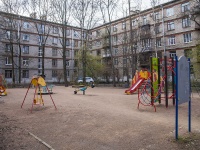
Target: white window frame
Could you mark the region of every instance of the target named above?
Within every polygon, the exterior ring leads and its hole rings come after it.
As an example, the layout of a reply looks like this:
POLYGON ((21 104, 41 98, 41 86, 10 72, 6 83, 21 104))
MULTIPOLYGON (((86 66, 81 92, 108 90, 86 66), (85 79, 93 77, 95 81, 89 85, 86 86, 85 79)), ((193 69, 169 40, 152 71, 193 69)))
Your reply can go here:
POLYGON ((66 32, 66 36, 70 36, 70 34, 71 30, 67 29, 66 32))
POLYGON ((29 29, 30 27, 30 26, 29 22, 24 22, 23 25, 24 30, 25 29, 29 29))
POLYGON ((176 52, 170 52, 169 54, 170 58, 174 58, 176 56, 176 52))
POLYGON ((168 22, 167 25, 167 29, 168 31, 175 30, 175 26, 174 21, 170 21, 172 22, 168 22))
POLYGON ((171 36, 169 37, 168 38, 168 45, 175 45, 175 36, 171 36))
POLYGON ((182 12, 186 12, 190 10, 190 3, 188 2, 186 3, 181 4, 181 10, 182 12))
POLYGON ((169 17, 174 15, 174 8, 172 7, 167 9, 166 10, 166 16, 169 17))
POLYGON ((126 29, 126 22, 122 22, 122 28, 123 30, 126 29))
POLYGON ((142 20, 142 24, 145 25, 147 24, 147 16, 143 16, 142 20))
POLYGON ((59 43, 58 42, 58 38, 57 37, 53 37, 52 43, 55 44, 59 43))
POLYGON ((6 65, 12 65, 12 61, 11 57, 6 57, 5 64, 6 65))
POLYGON ((191 25, 191 21, 189 17, 185 18, 183 18, 182 21, 182 27, 186 28, 184 27, 190 27, 191 25))
POLYGON ((70 46, 70 40, 68 39, 66 39, 66 46, 70 46))
POLYGON ((162 38, 157 38, 156 41, 156 47, 162 47, 162 38))
POLYGON ((7 39, 11 39, 11 32, 10 31, 6 31, 6 37, 7 39))
POLYGON ((42 57, 42 49, 39 48, 38 52, 38 56, 41 57, 42 57))
POLYGON ((53 34, 58 34, 59 32, 59 31, 58 27, 53 27, 53 34))
POLYGON ((28 34, 23 34, 23 40, 25 41, 29 41, 30 39, 30 35, 28 34))
POLYGON ((70 61, 68 59, 66 62, 66 66, 69 67, 70 65, 70 61))
POLYGON ((29 65, 29 58, 23 58, 22 62, 23 66, 28 67, 29 65))
POLYGON ((132 19, 132 27, 135 26, 136 26, 137 19, 136 21, 136 19, 132 19))
POLYGON ((190 43, 192 40, 192 36, 191 32, 189 32, 184 34, 183 35, 184 43, 190 43))
POLYGON ((29 46, 25 45, 24 44, 22 50, 23 54, 29 54, 29 46))
POLYGON ((117 32, 117 25, 113 25, 113 32, 117 32))

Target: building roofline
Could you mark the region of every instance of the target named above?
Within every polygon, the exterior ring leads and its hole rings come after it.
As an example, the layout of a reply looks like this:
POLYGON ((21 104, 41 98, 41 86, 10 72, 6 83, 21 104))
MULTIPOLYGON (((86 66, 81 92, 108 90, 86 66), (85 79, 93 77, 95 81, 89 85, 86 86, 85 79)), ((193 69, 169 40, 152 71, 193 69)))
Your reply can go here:
MULTIPOLYGON (((111 21, 110 23, 106 23, 91 29, 89 30, 93 30, 94 28, 94 30, 101 27, 108 25, 111 23, 112 25, 115 21, 116 22, 124 20, 129 19, 130 16, 128 14, 128 16, 120 18, 116 20, 111 21)), ((155 9, 159 8, 160 6, 160 8, 170 4, 182 1, 183 0, 173 0, 168 2, 155 6, 155 9)), ((140 12, 142 15, 144 13, 152 10, 152 8, 147 8, 149 9, 146 9, 140 12)), ((135 14, 131 14, 131 17, 139 15, 137 14, 139 13, 135 14)))

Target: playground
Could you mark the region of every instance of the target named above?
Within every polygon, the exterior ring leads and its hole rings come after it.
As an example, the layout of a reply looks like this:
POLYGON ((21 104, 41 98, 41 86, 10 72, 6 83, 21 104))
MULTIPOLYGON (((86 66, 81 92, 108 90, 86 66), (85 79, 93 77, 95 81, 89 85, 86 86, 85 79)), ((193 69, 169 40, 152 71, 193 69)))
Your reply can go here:
POLYGON ((165 102, 155 103, 156 107, 156 113, 153 106, 147 107, 140 105, 138 110, 138 94, 128 95, 124 93, 125 88, 99 87, 92 88, 88 87, 84 94, 81 92, 74 93, 74 88, 70 87, 56 86, 53 89, 52 100, 48 94, 42 95, 44 104, 32 106, 35 93, 35 88, 31 87, 28 93, 21 109, 21 106, 28 88, 21 88, 7 89, 7 96, 0 97, 0 131, 2 136, 0 138, 0 149, 8 150, 13 149, 18 150, 22 149, 41 150, 55 149, 56 150, 161 150, 159 149, 174 150, 194 150, 199 149, 200 145, 200 96, 196 93, 192 93, 192 118, 191 133, 188 133, 188 105, 185 103, 179 106, 179 140, 175 141, 175 107, 171 99, 169 100, 168 107, 165 106, 165 102))

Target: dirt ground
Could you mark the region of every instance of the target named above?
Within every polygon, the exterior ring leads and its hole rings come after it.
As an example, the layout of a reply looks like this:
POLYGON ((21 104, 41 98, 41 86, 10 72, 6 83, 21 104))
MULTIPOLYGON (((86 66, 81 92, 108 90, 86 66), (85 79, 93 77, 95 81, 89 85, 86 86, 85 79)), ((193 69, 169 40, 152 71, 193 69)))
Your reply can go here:
POLYGON ((179 140, 175 141, 175 108, 170 100, 168 109, 162 100, 162 104, 156 104, 157 112, 154 112, 154 108, 140 105, 140 109, 137 109, 138 100, 137 95, 124 95, 125 88, 96 87, 87 89, 84 96, 80 91, 75 96, 73 87, 67 87, 55 86, 53 89, 52 97, 57 107, 56 111, 49 95, 43 95, 44 102, 44 106, 38 105, 34 105, 31 114, 30 110, 32 105, 34 89, 30 89, 21 110, 21 105, 27 89, 25 88, 8 89, 8 96, 0 97, 0 150, 46 150, 50 149, 61 150, 158 150, 162 149, 169 150, 195 150, 200 149, 200 98, 198 94, 192 93, 192 132, 188 134, 188 107, 187 103, 183 104, 179 106, 179 140))

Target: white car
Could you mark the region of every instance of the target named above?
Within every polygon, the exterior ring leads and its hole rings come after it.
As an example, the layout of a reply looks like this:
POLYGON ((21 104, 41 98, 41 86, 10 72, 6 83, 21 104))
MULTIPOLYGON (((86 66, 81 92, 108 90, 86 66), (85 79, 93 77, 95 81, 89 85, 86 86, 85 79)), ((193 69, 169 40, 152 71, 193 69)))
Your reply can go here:
MULTIPOLYGON (((86 83, 90 83, 94 82, 93 78, 89 77, 85 77, 85 79, 86 83)), ((77 82, 80 83, 84 82, 83 81, 83 78, 79 78, 77 82)))

